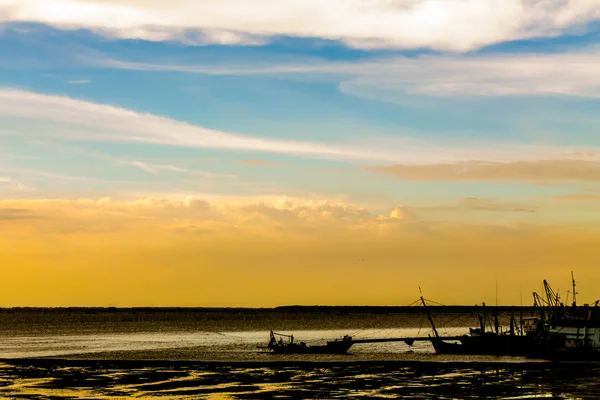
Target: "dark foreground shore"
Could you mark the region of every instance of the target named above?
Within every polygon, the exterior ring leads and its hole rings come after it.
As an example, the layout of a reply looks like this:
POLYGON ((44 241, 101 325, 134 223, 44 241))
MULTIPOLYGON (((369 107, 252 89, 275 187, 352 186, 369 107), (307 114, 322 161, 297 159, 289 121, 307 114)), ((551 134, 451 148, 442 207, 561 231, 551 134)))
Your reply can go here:
POLYGON ((242 362, 232 363, 180 361, 120 361, 58 360, 39 359, 35 360, 0 360, 0 396, 9 398, 38 399, 44 398, 63 399, 83 398, 112 399, 127 397, 180 399, 187 398, 214 399, 312 399, 319 398, 338 399, 361 398, 461 399, 537 399, 550 397, 557 399, 596 399, 600 394, 600 385, 597 378, 600 367, 588 364, 509 363, 401 361, 351 362, 242 362))

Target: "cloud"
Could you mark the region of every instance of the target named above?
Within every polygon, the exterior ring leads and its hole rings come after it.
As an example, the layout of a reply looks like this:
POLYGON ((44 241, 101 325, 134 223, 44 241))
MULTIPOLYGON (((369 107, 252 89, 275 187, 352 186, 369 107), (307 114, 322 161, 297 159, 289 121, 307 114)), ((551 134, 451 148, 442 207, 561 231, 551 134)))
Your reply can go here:
POLYGON ((84 79, 81 79, 77 80, 70 80, 66 82, 69 84, 87 84, 91 83, 91 80, 84 79))
MULTIPOLYGON (((491 162, 508 162, 565 159, 593 161, 600 161, 600 150, 592 147, 551 146, 544 144, 532 144, 473 142, 461 142, 441 144, 410 138, 387 138, 374 135, 367 139, 336 143, 283 140, 249 136, 210 129, 151 114, 137 112, 122 108, 63 97, 10 89, 0 89, 0 117, 8 118, 19 127, 7 134, 17 134, 27 140, 37 140, 49 137, 70 141, 140 143, 198 148, 207 148, 234 151, 249 151, 312 158, 352 161, 362 163, 401 163, 405 165, 420 165, 446 163, 457 163, 479 159, 491 162)), ((148 163, 138 164, 137 167, 158 171, 148 163)))
POLYGON ((577 96, 587 98, 600 98, 600 72, 597 67, 600 62, 600 54, 595 50, 581 53, 530 54, 438 55, 428 55, 416 57, 390 57, 349 62, 329 62, 313 59, 307 60, 299 59, 295 62, 275 59, 263 60, 241 60, 235 63, 205 65, 165 64, 158 62, 132 62, 107 58, 82 58, 79 62, 110 68, 149 71, 179 72, 218 75, 280 75, 284 74, 325 75, 339 81, 339 88, 341 92, 362 97, 393 102, 404 102, 405 95, 447 98, 454 97, 561 96, 577 96), (564 65, 569 65, 578 74, 564 74, 564 65))
POLYGON ((473 211, 500 212, 533 213, 537 211, 533 207, 506 201, 489 198, 466 197, 459 200, 456 204, 452 205, 422 206, 413 206, 408 208, 410 212, 418 214, 424 213, 426 216, 428 212, 445 211, 453 212, 458 211, 473 211))
POLYGON ((156 176, 161 170, 175 172, 190 172, 187 169, 175 166, 167 165, 161 165, 151 164, 139 161, 130 161, 122 163, 127 164, 134 166, 156 176))
POLYGON ((41 218, 31 213, 31 210, 16 208, 4 208, 0 207, 0 222, 5 221, 28 220, 41 218))
MULTIPOLYGON (((525 224, 520 221, 507 222, 503 215, 494 224, 480 218, 472 223, 424 220, 418 217, 410 207, 398 206, 380 214, 351 203, 290 198, 233 200, 207 200, 199 197, 169 198, 156 197, 122 201, 107 199, 48 199, 0 200, 0 247, 0 264, 16 268, 5 268, 12 285, 0 294, 0 301, 10 305, 103 305, 113 296, 124 306, 133 304, 265 306, 284 303, 335 304, 390 303, 398 294, 413 291, 422 282, 427 282, 428 292, 448 296, 447 303, 485 301, 495 283, 489 272, 498 270, 501 281, 514 279, 514 291, 503 286, 517 305, 520 286, 525 279, 532 288, 547 276, 569 276, 564 266, 576 264, 583 282, 598 282, 597 256, 600 232, 591 212, 585 225, 566 223, 525 224), (348 295, 348 287, 361 287, 360 293, 348 295), (314 291, 324 297, 314 298, 314 291), (595 279, 582 279, 587 274, 595 279)), ((488 200, 468 200, 470 207, 486 206, 488 200)), ((412 294, 402 303, 407 303, 417 294, 412 294)))
POLYGON ((455 206, 417 207, 418 208, 428 210, 450 210, 455 211, 466 210, 500 212, 511 212, 522 213, 520 212, 531 213, 536 212, 536 209, 532 207, 507 201, 502 201, 490 198, 465 197, 459 200, 455 206))
POLYGON ((4 188, 5 189, 12 190, 16 190, 25 189, 24 185, 19 182, 14 180, 14 179, 4 177, 0 177, 0 190, 4 188))
POLYGON ((600 195, 590 194, 571 194, 569 195, 563 195, 557 196, 558 199, 565 200, 586 201, 600 201, 600 195))
POLYGON ((146 143, 165 145, 233 150, 245 150, 322 158, 363 159, 372 159, 373 155, 359 148, 346 147, 327 144, 257 138, 218 131, 192 125, 167 118, 148 114, 144 114, 108 105, 103 105, 72 99, 67 97, 46 95, 16 90, 6 89, 0 91, 0 116, 26 119, 28 128, 20 131, 22 135, 57 137, 63 139, 85 141, 146 143))
MULTIPOLYGON (((126 201, 116 201, 109 198, 68 200, 56 199, 0 200, 0 210, 14 210, 4 214, 10 217, 34 215, 44 220, 35 226, 37 233, 47 235, 71 235, 77 233, 92 234, 108 232, 119 232, 125 236, 136 230, 154 236, 198 234, 224 238, 236 235, 251 238, 262 236, 277 238, 301 236, 308 240, 339 237, 350 240, 359 240, 368 237, 395 237, 399 236, 426 237, 444 236, 462 230, 470 230, 473 224, 428 220, 428 212, 439 210, 460 210, 465 209, 491 211, 527 212, 534 211, 524 207, 491 199, 465 198, 453 207, 419 207, 397 206, 382 214, 374 213, 363 207, 346 202, 281 197, 277 199, 259 198, 239 200, 225 199, 206 199, 199 197, 189 196, 184 198, 152 197, 126 201)), ((487 226, 488 234, 493 235, 499 228, 504 234, 512 232, 515 236, 530 230, 516 223, 511 227, 505 220, 493 223, 488 221, 476 229, 487 226)), ((535 232, 539 227, 531 227, 535 232)))
POLYGON ((32 178, 47 182, 48 181, 52 181, 56 183, 69 184, 76 182, 90 182, 105 183, 114 182, 114 181, 99 179, 88 177, 59 174, 45 171, 21 168, 7 168, 3 167, 2 170, 23 178, 32 178))
POLYGON ((242 165, 249 166, 280 166, 289 165, 289 163, 283 162, 272 161, 262 160, 237 160, 237 163, 242 165))
POLYGON ((291 234, 303 234, 309 232, 327 232, 344 230, 377 229, 377 226, 389 222, 389 218, 398 218, 373 215, 363 208, 344 203, 292 199, 284 197, 277 200, 213 201, 209 202, 200 198, 190 196, 184 199, 152 198, 145 198, 129 201, 115 201, 108 198, 97 200, 86 199, 72 200, 61 199, 9 200, 0 201, 0 209, 26 209, 46 218, 44 226, 37 229, 49 233, 73 234, 77 232, 90 233, 113 231, 127 231, 145 226, 151 226, 163 232, 190 233, 253 233, 277 234, 284 232, 291 234))
POLYGON ((410 181, 600 181, 600 163, 580 160, 558 160, 530 161, 499 163, 473 161, 458 163, 424 165, 418 166, 396 165, 371 169, 377 172, 391 176, 399 180, 410 181))
POLYGON ((134 166, 149 173, 153 175, 158 175, 160 171, 164 171, 184 173, 190 175, 202 176, 208 178, 218 178, 237 179, 237 176, 232 174, 220 174, 203 171, 193 170, 188 169, 181 167, 171 165, 153 164, 148 163, 139 161, 119 161, 120 164, 126 164, 134 166))
POLYGON ((457 206, 458 209, 465 209, 487 211, 516 212, 526 212, 528 213, 535 212, 535 209, 523 206, 516 206, 512 204, 507 204, 494 199, 484 198, 467 197, 460 200, 457 206))
POLYGON ((65 29, 85 28, 114 37, 143 39, 157 41, 175 40, 191 44, 261 44, 274 36, 315 37, 343 41, 351 46, 361 48, 429 48, 457 51, 466 51, 496 43, 520 39, 555 36, 581 28, 600 17, 598 0, 580 0, 576 2, 565 0, 507 0, 500 2, 493 0, 460 0, 451 2, 438 0, 378 0, 366 2, 359 0, 306 1, 294 0, 279 2, 260 0, 249 2, 242 0, 224 0, 217 2, 184 2, 175 7, 162 0, 142 2, 133 0, 93 2, 82 0, 42 0, 33 2, 24 0, 1 0, 0 5, 0 18, 7 21, 39 22, 65 29))
POLYGON ((455 97, 503 97, 526 96, 571 96, 587 98, 600 98, 600 71, 595 67, 600 61, 600 54, 586 54, 564 53, 560 54, 479 55, 462 57, 442 56, 426 56, 413 59, 402 59, 392 60, 389 68, 379 62, 363 73, 340 83, 340 91, 349 94, 393 102, 402 102, 402 95, 412 95, 444 98, 455 97), (560 65, 569 65, 579 74, 565 74, 560 65))

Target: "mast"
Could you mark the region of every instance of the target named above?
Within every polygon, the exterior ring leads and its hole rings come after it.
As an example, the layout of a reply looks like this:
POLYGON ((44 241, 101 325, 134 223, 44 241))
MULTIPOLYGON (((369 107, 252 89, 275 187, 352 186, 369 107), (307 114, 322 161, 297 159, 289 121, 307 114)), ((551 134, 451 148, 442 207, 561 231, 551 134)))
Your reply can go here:
POLYGON ((587 345, 589 328, 588 329, 590 318, 591 320, 591 312, 592 310, 586 306, 587 310, 586 310, 584 326, 584 332, 583 345, 584 347, 587 345))
POLYGON ((427 316, 430 323, 432 327, 432 329, 436 338, 439 338, 439 335, 434 322, 432 318, 431 314, 430 314, 425 301, 422 295, 422 292, 420 286, 419 289, 421 294, 420 299, 426 311, 427 316))
POLYGON ((485 322, 482 315, 481 314, 477 305, 475 305, 476 310, 480 326, 480 334, 483 334, 485 331, 485 322))
POLYGON ((509 332, 510 336, 514 336, 515 334, 515 320, 514 315, 515 314, 511 313, 510 322, 510 330, 509 332))
POLYGON ((523 333, 523 311, 522 292, 522 288, 520 285, 520 334, 522 337, 523 333))
POLYGON ((481 332, 482 336, 485 332, 486 328, 486 315, 485 306, 485 302, 482 302, 482 313, 480 318, 481 320, 481 328, 482 326, 481 332))
POLYGON ((500 334, 499 333, 499 324, 497 307, 495 307, 493 311, 494 321, 494 327, 496 335, 500 334))
POLYGON ((575 307, 576 307, 576 293, 577 295, 576 288, 576 283, 575 283, 573 271, 571 271, 572 279, 573 297, 573 301, 572 306, 575 307))

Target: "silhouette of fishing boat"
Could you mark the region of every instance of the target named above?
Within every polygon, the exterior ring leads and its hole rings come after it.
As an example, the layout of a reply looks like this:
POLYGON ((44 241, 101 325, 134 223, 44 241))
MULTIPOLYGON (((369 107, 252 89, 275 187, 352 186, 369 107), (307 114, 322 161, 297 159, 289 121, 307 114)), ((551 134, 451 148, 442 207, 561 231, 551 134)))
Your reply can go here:
POLYGON ((486 325, 492 325, 490 318, 486 311, 485 302, 483 305, 482 313, 477 312, 480 323, 480 328, 470 328, 469 333, 458 337, 444 337, 439 334, 435 324, 426 304, 425 299, 421 296, 421 300, 432 328, 434 336, 429 339, 437 354, 466 355, 523 356, 527 354, 535 343, 535 336, 531 334, 525 334, 523 327, 523 318, 521 318, 521 328, 517 330, 517 325, 514 316, 511 314, 510 325, 510 329, 504 332, 500 329, 497 311, 493 311, 494 322, 492 330, 486 331, 486 325))
MULTIPOLYGON (((541 296, 534 292, 534 305, 539 308, 538 333, 538 342, 528 356, 539 358, 548 358, 554 360, 560 360, 595 361, 600 360, 600 299, 592 305, 586 304, 582 306, 577 305, 577 294, 575 280, 572 272, 572 305, 568 306, 561 302, 559 294, 552 289, 545 279, 543 282, 546 296, 545 300, 541 296)), ((568 291, 565 303, 568 303, 568 291)))
POLYGON ((346 335, 342 339, 338 339, 327 341, 325 345, 308 345, 304 342, 294 342, 294 338, 293 335, 287 335, 270 331, 270 339, 267 346, 258 346, 258 348, 264 349, 271 353, 280 354, 346 354, 354 342, 350 336, 346 335))

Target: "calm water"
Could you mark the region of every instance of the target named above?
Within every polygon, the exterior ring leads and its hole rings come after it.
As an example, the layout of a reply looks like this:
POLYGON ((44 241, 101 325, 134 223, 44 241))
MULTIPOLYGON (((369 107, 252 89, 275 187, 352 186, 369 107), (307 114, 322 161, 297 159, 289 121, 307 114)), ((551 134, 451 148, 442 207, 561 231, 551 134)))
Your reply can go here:
MULTIPOLYGON (((260 353, 255 346, 267 342, 269 332, 156 332, 117 334, 10 336, 0 337, 0 398, 42 399, 47 398, 108 398, 139 397, 231 399, 308 398, 509 399, 539 398, 590 399, 600 398, 600 364, 558 364, 507 357, 465 357, 455 358, 436 355, 428 342, 417 342, 412 348, 402 342, 355 345, 347 356, 308 355, 280 356, 260 353), (38 357, 60 358, 61 360, 42 359, 38 357)), ((314 343, 352 333, 357 337, 388 337, 424 335, 428 332, 414 329, 395 330, 387 329, 368 331, 293 331, 296 340, 314 343)), ((467 328, 456 328, 452 333, 463 333, 467 328)))
MULTIPOLYGON (((79 335, 29 336, 14 336, 0 337, 0 358, 53 357, 110 352, 149 351, 162 351, 166 352, 170 349, 194 348, 198 351, 212 352, 213 351, 226 352, 230 361, 247 361, 250 353, 257 353, 256 345, 265 345, 269 338, 269 331, 247 332, 195 332, 165 333, 157 332, 110 334, 103 333, 79 335)), ((427 342, 416 342, 411 348, 402 342, 389 342, 373 344, 358 344, 351 349, 351 353, 363 356, 380 353, 403 354, 410 350, 419 353, 434 353, 433 347, 427 342)), ((348 333, 355 333, 350 330, 300 330, 286 333, 293 333, 296 341, 304 341, 309 344, 323 343, 329 339, 339 338, 348 333)), ((360 331, 353 338, 381 338, 415 336, 427 336, 427 332, 415 329, 380 329, 382 330, 360 331)), ((457 328, 453 331, 465 333, 468 328, 457 328)))

